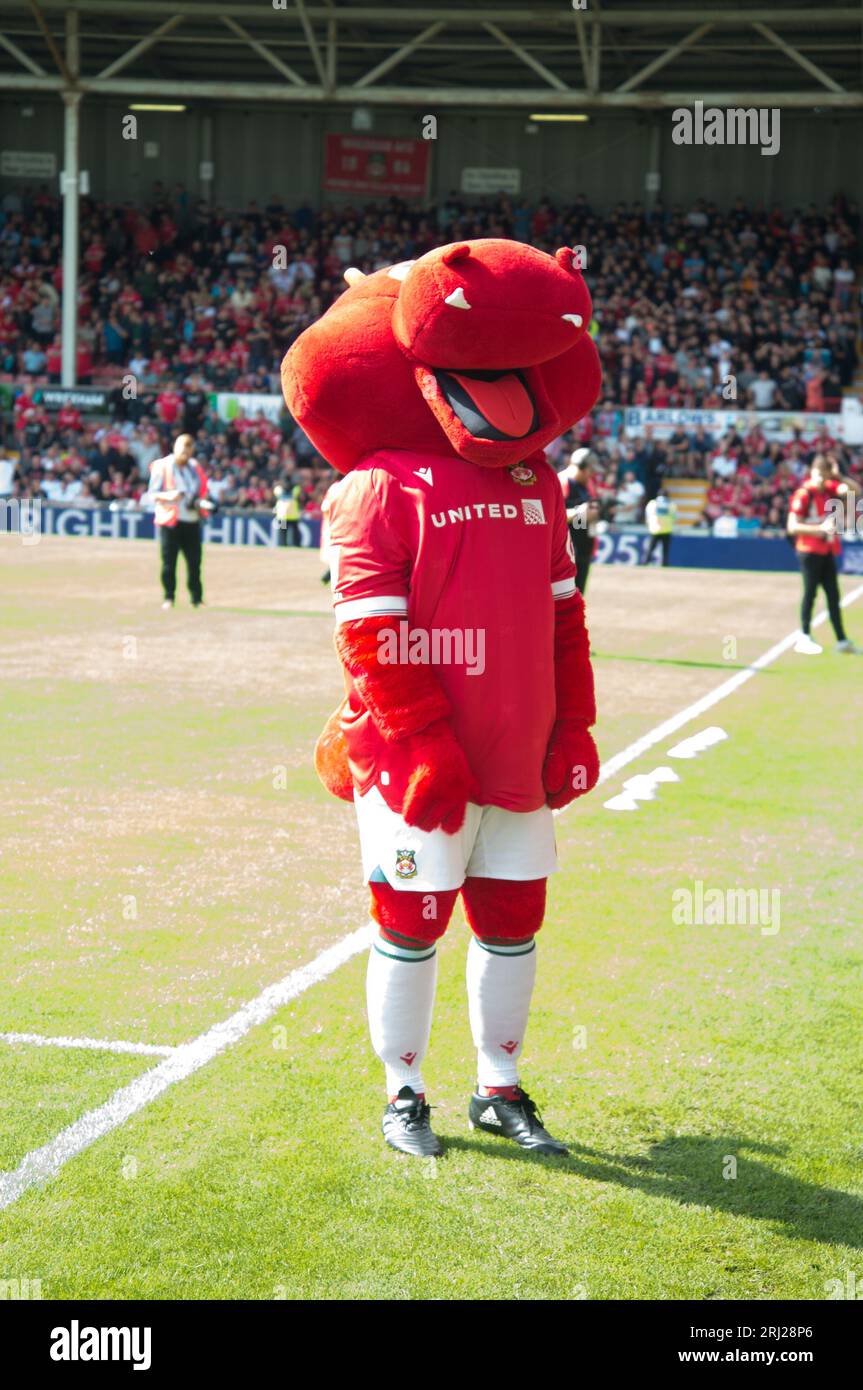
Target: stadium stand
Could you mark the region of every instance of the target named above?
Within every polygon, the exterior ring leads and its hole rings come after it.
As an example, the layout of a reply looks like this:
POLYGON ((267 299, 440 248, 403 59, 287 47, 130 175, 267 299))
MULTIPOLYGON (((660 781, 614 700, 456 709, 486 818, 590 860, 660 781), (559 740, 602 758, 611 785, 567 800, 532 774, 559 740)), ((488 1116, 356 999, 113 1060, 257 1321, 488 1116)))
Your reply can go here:
MULTIPOLYGON (((712 524, 719 516, 734 515, 754 530, 783 530, 789 496, 815 447, 838 447, 828 435, 770 443, 758 429, 714 437, 701 426, 633 436, 623 420, 626 408, 833 412, 857 373, 859 208, 842 195, 822 209, 747 208, 740 199, 724 211, 701 199, 688 209, 621 205, 599 213, 582 196, 566 206, 495 197, 472 203, 455 193, 438 206, 420 208, 395 200, 358 207, 288 210, 278 196, 235 212, 194 201, 182 186, 155 185, 147 208, 86 201, 82 204, 78 380, 115 392, 116 416, 90 421, 71 405, 52 415, 38 401, 39 387, 60 381, 61 205, 47 190, 5 196, 0 207, 0 378, 11 401, 3 423, 3 451, 15 461, 12 495, 88 505, 138 500, 150 465, 180 427, 191 431, 222 505, 243 508, 270 506, 276 483, 301 482, 308 512, 315 513, 333 474, 289 416, 220 419, 209 400, 212 392, 277 393, 279 361, 292 342, 340 293, 343 269, 352 263, 367 271, 417 256, 434 245, 463 237, 512 236, 551 251, 562 244, 583 246, 605 379, 604 400, 573 437, 560 439, 550 453, 557 464, 577 442, 597 453, 596 484, 607 518, 642 506, 663 485, 675 492, 684 522, 712 524), (132 377, 138 395, 124 400, 118 383, 132 377)), ((857 451, 841 450, 843 470, 862 473, 857 451)))

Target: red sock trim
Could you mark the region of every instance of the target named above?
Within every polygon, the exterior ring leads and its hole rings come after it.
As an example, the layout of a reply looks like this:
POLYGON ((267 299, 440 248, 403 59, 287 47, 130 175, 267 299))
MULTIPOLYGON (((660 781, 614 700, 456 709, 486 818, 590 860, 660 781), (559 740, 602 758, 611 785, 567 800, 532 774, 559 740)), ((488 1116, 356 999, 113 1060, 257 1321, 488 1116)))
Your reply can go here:
POLYGON ((521 1095, 519 1086, 490 1086, 479 1085, 479 1094, 490 1097, 495 1096, 499 1096, 509 1101, 519 1100, 521 1095))
MULTIPOLYGON (((420 1101, 425 1102, 425 1092, 421 1093, 415 1093, 420 1101)), ((397 1094, 389 1097, 389 1103, 392 1104, 399 1098, 397 1094)))

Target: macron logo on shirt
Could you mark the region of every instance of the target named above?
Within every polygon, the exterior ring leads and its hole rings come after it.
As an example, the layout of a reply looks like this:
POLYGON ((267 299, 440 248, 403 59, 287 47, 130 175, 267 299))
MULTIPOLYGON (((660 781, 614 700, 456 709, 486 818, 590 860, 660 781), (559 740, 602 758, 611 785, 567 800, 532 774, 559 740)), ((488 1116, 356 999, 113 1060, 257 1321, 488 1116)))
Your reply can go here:
MULTIPOLYGON (((440 528, 450 523, 464 522, 473 519, 501 519, 510 520, 518 518, 519 510, 513 503, 475 503, 431 514, 431 520, 434 526, 440 528)), ((546 525, 546 519, 541 499, 521 498, 522 519, 526 525, 546 525)))

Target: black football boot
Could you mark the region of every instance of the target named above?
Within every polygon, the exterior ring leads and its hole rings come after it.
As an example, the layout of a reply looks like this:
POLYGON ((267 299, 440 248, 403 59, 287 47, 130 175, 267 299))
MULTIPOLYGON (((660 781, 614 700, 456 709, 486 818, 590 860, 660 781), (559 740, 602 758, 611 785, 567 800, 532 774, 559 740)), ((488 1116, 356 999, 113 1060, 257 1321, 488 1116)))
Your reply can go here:
POLYGON ((430 1106, 420 1099, 410 1087, 406 1085, 400 1089, 395 1100, 386 1106, 382 1121, 382 1130, 387 1143, 392 1147, 407 1154, 423 1157, 436 1157, 442 1155, 443 1149, 430 1124, 430 1106))
POLYGON ((512 1139, 526 1149, 549 1155, 566 1155, 569 1151, 566 1145, 552 1137, 545 1129, 535 1102, 519 1087, 519 1099, 508 1100, 501 1096, 485 1096, 475 1093, 471 1097, 469 1108, 469 1118, 470 1128, 512 1139))

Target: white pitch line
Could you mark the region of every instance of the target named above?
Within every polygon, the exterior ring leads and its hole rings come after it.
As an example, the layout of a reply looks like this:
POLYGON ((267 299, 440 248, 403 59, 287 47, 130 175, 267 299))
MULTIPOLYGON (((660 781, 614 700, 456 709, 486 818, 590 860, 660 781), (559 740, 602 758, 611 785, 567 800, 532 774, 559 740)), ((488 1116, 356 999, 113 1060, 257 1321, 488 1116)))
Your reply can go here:
MULTIPOLYGON (((323 980, 369 944, 372 930, 368 925, 337 942, 304 967, 299 968, 190 1043, 177 1047, 171 1056, 113 1094, 105 1104, 85 1114, 46 1145, 27 1154, 15 1172, 0 1174, 0 1210, 10 1205, 34 1185, 55 1176, 66 1163, 126 1121, 177 1082, 184 1080, 312 985, 323 980)), ((772 663, 796 641, 796 631, 772 647, 746 668, 606 762, 598 782, 606 781, 628 763, 740 687, 756 673, 772 663)), ((842 599, 843 608, 855 601, 863 592, 863 584, 842 599)), ((816 626, 827 620, 825 612, 814 621, 816 626)))
POLYGON ((0 1032, 0 1042, 13 1044, 20 1043, 43 1047, 54 1047, 100 1051, 107 1051, 112 1053, 169 1056, 177 1050, 175 1046, 63 1036, 52 1037, 36 1034, 16 1032, 0 1032))
POLYGON ((268 987, 229 1017, 187 1044, 178 1046, 167 1059, 118 1090, 102 1105, 86 1113, 44 1146, 28 1153, 14 1172, 0 1174, 0 1209, 8 1207, 32 1186, 55 1176, 68 1161, 120 1126, 176 1083, 185 1079, 239 1040, 253 1028, 265 1022, 286 1004, 315 984, 325 979, 349 959, 369 946, 372 928, 364 926, 323 951, 310 963, 291 972, 280 981, 268 987))
MULTIPOLYGON (((737 672, 717 687, 610 758, 602 766, 597 785, 601 785, 642 754, 665 740, 681 728, 713 707, 750 680, 755 674, 769 666, 794 645, 799 635, 799 628, 771 647, 746 668, 737 672)), ((843 608, 848 606, 863 594, 863 584, 845 596, 840 603, 843 608)), ((813 626, 819 626, 827 620, 828 614, 825 610, 813 621, 813 626)), ((819 660, 816 656, 806 660, 819 660)))

